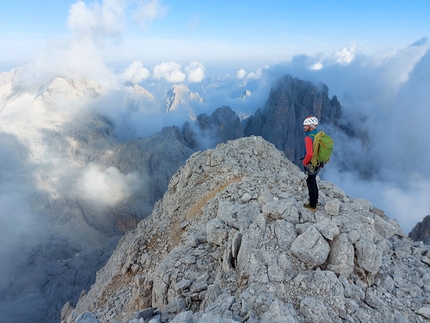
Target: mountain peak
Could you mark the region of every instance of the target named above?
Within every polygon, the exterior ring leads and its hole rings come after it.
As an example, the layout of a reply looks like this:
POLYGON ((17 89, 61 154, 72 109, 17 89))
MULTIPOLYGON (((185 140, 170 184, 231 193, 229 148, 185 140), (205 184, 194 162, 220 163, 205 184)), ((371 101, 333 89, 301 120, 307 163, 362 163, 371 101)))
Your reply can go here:
POLYGON ((215 149, 194 153, 172 178, 163 199, 156 203, 152 215, 141 221, 137 228, 123 237, 105 267, 98 272, 96 282, 87 293, 83 293, 74 310, 68 303, 63 310, 63 322, 74 322, 91 317, 93 322, 131 322, 137 318, 145 322, 255 322, 361 322, 366 321, 387 322, 418 322, 429 317, 430 247, 414 242, 407 238, 395 221, 388 218, 368 201, 350 197, 331 183, 319 180, 320 204, 316 213, 302 207, 307 198, 305 175, 274 146, 260 137, 250 136, 218 145, 215 149))
MULTIPOLYGON (((188 106, 190 101, 196 101, 202 103, 204 102, 204 99, 200 96, 198 92, 192 92, 186 85, 182 84, 174 85, 171 89, 167 91, 165 95, 166 97, 166 113, 174 111, 181 105, 186 105, 189 111, 190 109, 188 106)), ((192 111, 189 112, 192 114, 192 111)))

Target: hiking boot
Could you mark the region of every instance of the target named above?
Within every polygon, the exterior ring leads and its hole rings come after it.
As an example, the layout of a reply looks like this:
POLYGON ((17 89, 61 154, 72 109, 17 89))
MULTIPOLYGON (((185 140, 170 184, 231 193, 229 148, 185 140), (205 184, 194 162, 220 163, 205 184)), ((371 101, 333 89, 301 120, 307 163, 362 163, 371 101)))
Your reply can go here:
MULTIPOLYGON (((321 203, 318 202, 316 202, 316 206, 317 206, 321 203)), ((309 199, 306 204, 310 204, 309 199)))
POLYGON ((315 212, 317 209, 316 207, 309 206, 311 205, 309 203, 305 203, 303 206, 308 209, 315 212))

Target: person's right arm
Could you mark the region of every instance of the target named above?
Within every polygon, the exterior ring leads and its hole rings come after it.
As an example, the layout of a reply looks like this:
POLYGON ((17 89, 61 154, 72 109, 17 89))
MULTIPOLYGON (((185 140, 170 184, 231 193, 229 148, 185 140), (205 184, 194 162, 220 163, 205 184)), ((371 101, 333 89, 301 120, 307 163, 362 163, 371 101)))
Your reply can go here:
POLYGON ((302 162, 304 166, 305 166, 311 162, 313 151, 313 143, 312 139, 308 136, 306 136, 305 139, 305 145, 306 153, 305 157, 302 162))

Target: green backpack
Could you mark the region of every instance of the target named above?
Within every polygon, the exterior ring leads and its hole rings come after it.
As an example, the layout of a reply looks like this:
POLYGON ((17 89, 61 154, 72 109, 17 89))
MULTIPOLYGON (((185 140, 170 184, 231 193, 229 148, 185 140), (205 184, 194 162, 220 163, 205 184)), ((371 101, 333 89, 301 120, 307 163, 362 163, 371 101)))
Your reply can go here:
POLYGON ((334 143, 333 139, 322 131, 321 131, 314 135, 313 144, 313 155, 310 163, 314 166, 318 166, 322 163, 325 164, 329 162, 333 149, 334 143))

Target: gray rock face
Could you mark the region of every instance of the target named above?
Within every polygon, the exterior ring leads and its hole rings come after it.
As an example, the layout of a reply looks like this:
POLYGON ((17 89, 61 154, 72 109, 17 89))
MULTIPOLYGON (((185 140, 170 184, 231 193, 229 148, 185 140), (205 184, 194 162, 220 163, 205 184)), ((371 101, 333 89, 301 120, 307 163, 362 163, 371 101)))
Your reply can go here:
POLYGON ((196 150, 204 150, 215 147, 217 144, 231 140, 237 139, 244 136, 244 132, 242 124, 239 118, 234 111, 233 112, 229 106, 223 106, 218 108, 209 116, 205 113, 198 115, 194 123, 187 121, 183 124, 182 132, 189 147, 196 150))
POLYGON ((262 138, 252 136, 218 145, 215 149, 194 153, 171 179, 163 199, 156 203, 152 214, 122 238, 108 262, 97 274, 96 282, 88 292, 83 294, 74 308, 66 304, 62 320, 66 323, 77 322, 79 316, 86 312, 86 318, 93 319, 91 312, 99 322, 136 322, 135 313, 151 309, 153 317, 140 318, 141 322, 255 322, 423 322, 428 319, 430 296, 430 247, 412 241, 404 235, 396 222, 375 211, 368 201, 349 197, 331 183, 319 180, 321 204, 315 213, 303 208, 303 201, 307 199, 305 175, 278 150, 262 138), (323 206, 330 203, 338 206, 338 215, 329 214, 323 206))
POLYGON ((240 138, 244 136, 244 131, 239 118, 231 108, 227 106, 224 106, 217 109, 209 116, 204 113, 197 116, 197 122, 200 129, 200 134, 204 138, 200 138, 200 142, 205 141, 209 142, 209 146, 211 145, 215 146, 216 144, 240 138))
MULTIPOLYGON (((125 214, 134 214, 138 217, 135 222, 131 222, 121 234, 130 229, 134 228, 141 219, 148 216, 151 212, 154 204, 157 200, 161 198, 167 189, 168 182, 172 176, 185 162, 194 151, 188 147, 188 143, 178 127, 164 127, 161 131, 148 138, 140 138, 135 140, 131 140, 119 145, 115 146, 111 155, 103 161, 106 165, 111 165, 117 168, 121 172, 127 174, 135 172, 139 174, 141 182, 145 184, 135 194, 128 199, 128 203, 119 206, 114 222, 125 220, 125 214)), ((112 222, 109 226, 115 229, 115 225, 112 222)))
POLYGON ((430 215, 427 215, 427 216, 423 218, 423 220, 415 225, 415 226, 408 235, 412 240, 417 241, 423 241, 425 245, 430 245, 430 215))

